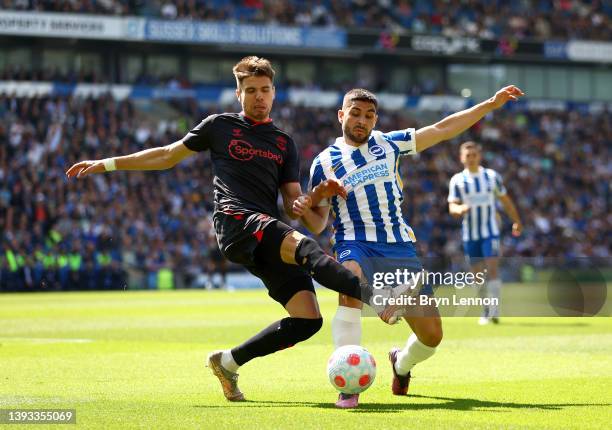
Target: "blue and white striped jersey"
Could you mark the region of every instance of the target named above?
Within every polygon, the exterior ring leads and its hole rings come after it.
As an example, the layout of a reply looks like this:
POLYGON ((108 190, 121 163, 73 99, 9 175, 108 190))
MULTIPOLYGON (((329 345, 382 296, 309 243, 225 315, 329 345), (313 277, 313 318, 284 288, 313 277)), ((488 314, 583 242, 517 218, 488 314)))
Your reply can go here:
POLYGON ((470 208, 463 218, 462 227, 462 233, 463 241, 470 241, 494 237, 498 237, 500 232, 496 216, 496 196, 506 195, 506 190, 500 175, 493 170, 480 167, 477 173, 470 173, 468 169, 454 175, 450 180, 448 202, 467 204, 470 208))
POLYGON ((357 147, 346 144, 343 137, 337 138, 335 143, 324 150, 314 159, 310 172, 309 191, 325 179, 339 179, 347 190, 348 196, 346 200, 336 196, 327 201, 321 201, 320 206, 330 206, 334 217, 333 225, 336 243, 346 240, 353 240, 383 243, 410 242, 416 241, 415 235, 402 216, 401 209, 403 184, 399 173, 399 156, 416 154, 415 135, 414 128, 386 133, 373 131, 367 143, 357 147))

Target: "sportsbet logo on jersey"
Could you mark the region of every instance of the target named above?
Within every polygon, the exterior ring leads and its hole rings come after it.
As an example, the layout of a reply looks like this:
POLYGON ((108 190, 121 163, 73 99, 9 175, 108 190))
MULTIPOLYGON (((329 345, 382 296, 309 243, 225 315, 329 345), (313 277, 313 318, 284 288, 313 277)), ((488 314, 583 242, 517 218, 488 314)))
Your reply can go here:
POLYGON ((232 158, 242 161, 249 161, 255 156, 270 159, 274 161, 279 165, 283 164, 283 159, 282 155, 273 153, 269 150, 263 150, 254 148, 250 143, 243 140, 234 139, 229 142, 228 151, 232 158))

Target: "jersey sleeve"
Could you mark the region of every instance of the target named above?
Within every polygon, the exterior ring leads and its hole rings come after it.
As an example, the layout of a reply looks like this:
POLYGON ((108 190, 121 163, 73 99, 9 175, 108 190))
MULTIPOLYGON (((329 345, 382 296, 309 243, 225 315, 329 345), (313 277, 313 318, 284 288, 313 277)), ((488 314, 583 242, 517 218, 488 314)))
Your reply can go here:
POLYGON ((399 149, 399 155, 414 155, 417 153, 416 148, 416 132, 414 128, 410 128, 402 130, 394 131, 383 134, 386 138, 391 140, 399 149))
MULTIPOLYGON (((322 182, 327 179, 324 174, 321 162, 319 157, 316 157, 313 162, 311 167, 310 172, 308 187, 308 191, 310 192, 318 185, 322 182)), ((329 206, 329 199, 322 199, 318 205, 320 207, 329 206)))
POLYGON ((460 203, 461 201, 461 195, 458 182, 459 182, 457 176, 453 176, 450 181, 449 184, 449 189, 448 202, 451 203, 460 203))
POLYGON ((218 115, 211 115, 206 118, 190 131, 187 134, 182 140, 183 144, 189 149, 196 152, 199 152, 207 150, 211 147, 213 142, 212 133, 214 122, 218 115))
POLYGON ((280 184, 292 182, 299 182, 300 178, 299 169, 299 156, 297 148, 295 143, 292 139, 288 139, 287 152, 282 168, 281 173, 279 177, 279 182, 280 184))
POLYGON ((494 192, 496 196, 502 196, 507 194, 507 191, 502 179, 501 175, 500 175, 496 172, 494 173, 495 181, 494 192))

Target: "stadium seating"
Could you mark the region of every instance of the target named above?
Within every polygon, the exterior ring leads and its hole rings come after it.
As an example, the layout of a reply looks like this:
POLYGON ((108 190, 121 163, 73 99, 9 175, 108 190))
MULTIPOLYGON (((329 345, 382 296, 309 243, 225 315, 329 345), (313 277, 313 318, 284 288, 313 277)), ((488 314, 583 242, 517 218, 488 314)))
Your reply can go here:
MULTIPOLYGON (((183 119, 154 123, 130 101, 116 101, 108 97, 86 99, 63 96, 28 98, 0 95, 0 285, 5 289, 30 288, 96 289, 137 287, 154 288, 168 281, 168 269, 176 286, 197 286, 209 266, 208 256, 215 245, 211 224, 212 182, 209 158, 203 155, 189 159, 173 170, 162 172, 120 172, 67 182, 63 171, 77 160, 123 154, 170 143, 182 137, 190 126, 209 113, 194 103, 180 102, 174 107, 183 111, 183 119)), ((612 249, 610 205, 611 150, 612 132, 608 112, 555 111, 527 112, 505 110, 476 126, 453 143, 442 144, 415 158, 406 158, 402 164, 405 192, 404 212, 417 235, 422 256, 452 258, 461 255, 459 224, 447 215, 447 184, 452 174, 460 170, 456 143, 471 137, 485 144, 485 164, 500 171, 524 218, 526 229, 520 241, 505 234, 504 256, 609 257, 612 249)), ((303 107, 279 103, 272 114, 278 125, 293 134, 301 152, 303 185, 313 157, 339 134, 335 109, 303 107)), ((389 130, 418 125, 414 119, 397 112, 380 112, 379 129, 389 130)), ((319 240, 329 247, 329 234, 319 240)))

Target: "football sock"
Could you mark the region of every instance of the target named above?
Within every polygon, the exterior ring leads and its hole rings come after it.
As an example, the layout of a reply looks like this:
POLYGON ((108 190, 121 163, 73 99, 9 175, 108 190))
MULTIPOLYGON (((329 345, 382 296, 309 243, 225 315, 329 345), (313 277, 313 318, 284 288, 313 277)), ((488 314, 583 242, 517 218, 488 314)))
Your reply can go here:
POLYGON ((236 363, 240 366, 254 358, 267 355, 292 346, 311 337, 322 327, 323 318, 311 319, 288 317, 275 322, 239 346, 232 349, 231 353, 236 363))
POLYGON ((297 264, 306 269, 315 280, 325 287, 338 292, 360 300, 365 303, 368 303, 372 295, 372 290, 365 285, 362 287, 359 277, 354 274, 331 257, 324 253, 318 244, 311 237, 306 237, 300 241, 296 248, 295 257, 297 264))
POLYGON ((395 370, 400 375, 405 375, 418 363, 423 361, 432 356, 435 352, 437 348, 428 346, 419 341, 416 335, 412 334, 409 338, 406 345, 397 355, 397 360, 395 364, 395 370))
POLYGON ((360 345, 361 337, 361 309, 342 306, 338 306, 338 307, 331 324, 332 330, 332 336, 335 348, 346 345, 360 345))
MULTIPOLYGON (((488 281, 487 286, 487 294, 489 298, 497 298, 499 303, 501 292, 501 281, 499 278, 488 281)), ((499 306, 493 304, 489 306, 489 310, 488 317, 499 317, 499 306)))
POLYGON ((230 350, 226 350, 222 352, 221 361, 221 365, 227 370, 231 372, 236 373, 239 367, 240 367, 235 361, 230 350))

